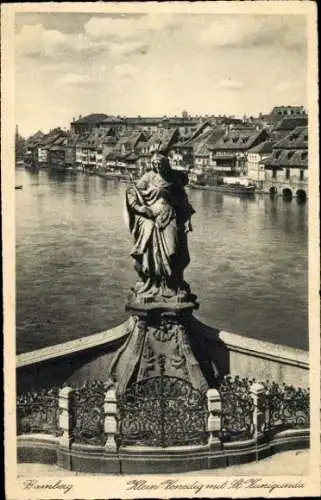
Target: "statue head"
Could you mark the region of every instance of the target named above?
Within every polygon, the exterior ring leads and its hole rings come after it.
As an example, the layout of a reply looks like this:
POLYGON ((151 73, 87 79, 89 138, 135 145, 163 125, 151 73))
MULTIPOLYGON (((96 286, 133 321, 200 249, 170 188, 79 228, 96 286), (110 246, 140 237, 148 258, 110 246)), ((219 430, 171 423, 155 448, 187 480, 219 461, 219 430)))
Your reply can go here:
POLYGON ((170 165, 168 158, 164 155, 159 153, 155 153, 152 158, 151 162, 152 168, 155 171, 160 173, 165 172, 166 172, 171 168, 170 165))

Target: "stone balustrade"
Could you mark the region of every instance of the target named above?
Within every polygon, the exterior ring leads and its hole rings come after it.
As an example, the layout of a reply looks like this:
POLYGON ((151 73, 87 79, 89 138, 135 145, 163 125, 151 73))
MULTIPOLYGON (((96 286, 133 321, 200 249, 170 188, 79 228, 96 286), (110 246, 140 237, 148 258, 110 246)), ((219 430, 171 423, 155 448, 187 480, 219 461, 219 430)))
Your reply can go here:
MULTIPOLYGON (((309 424, 309 390, 269 382, 259 383, 244 378, 227 376, 218 389, 212 388, 208 390, 206 396, 207 416, 206 429, 209 445, 215 445, 219 441, 228 441, 232 439, 241 439, 256 438, 274 428, 307 428, 309 424), (278 419, 274 418, 277 413, 278 419)), ((120 415, 119 410, 119 402, 115 390, 107 385, 105 390, 103 383, 96 381, 79 389, 75 389, 68 386, 62 388, 59 392, 58 404, 59 408, 59 418, 54 429, 51 414, 45 406, 45 399, 35 407, 33 402, 38 399, 35 393, 32 399, 25 396, 19 396, 18 429, 18 434, 46 432, 37 426, 32 427, 31 422, 42 421, 43 429, 46 429, 46 414, 50 418, 51 432, 59 436, 60 447, 69 448, 74 440, 90 444, 103 444, 106 450, 116 451, 119 440, 120 415)))
POLYGON ((117 402, 116 393, 114 389, 109 389, 106 393, 104 405, 104 431, 107 437, 105 445, 105 450, 109 452, 117 450, 117 446, 116 437, 118 431, 117 412, 117 402))
MULTIPOLYGON (((256 460, 276 450, 307 446, 309 441, 309 390, 272 382, 261 383, 245 378, 226 376, 218 388, 211 388, 203 395, 191 388, 186 398, 161 402, 151 401, 150 410, 155 409, 155 425, 148 428, 143 420, 149 407, 149 397, 133 406, 131 391, 124 407, 123 402, 124 394, 120 397, 109 383, 95 381, 78 388, 67 386, 57 391, 48 390, 50 397, 45 393, 19 396, 17 417, 18 437, 18 460, 23 461, 30 456, 30 449, 36 461, 47 461, 49 455, 60 467, 70 470, 117 473, 121 470, 134 473, 138 467, 147 472, 156 472, 158 465, 163 463, 164 471, 171 471, 171 460, 180 465, 178 470, 219 467, 238 462, 256 460), (178 420, 166 422, 166 410, 175 407, 175 415, 182 414, 187 434, 191 432, 191 443, 167 444, 163 447, 146 446, 140 438, 151 432, 158 432, 159 418, 157 407, 161 408, 160 414, 169 428, 181 424, 178 420), (124 438, 129 424, 131 432, 138 436, 136 441, 128 442, 124 438), (132 409, 132 415, 125 414, 132 409), (59 411, 58 418, 53 417, 59 411), (139 412, 142 403, 142 413, 139 412)), ((178 394, 179 380, 174 378, 169 383, 178 385, 174 392, 178 394)))

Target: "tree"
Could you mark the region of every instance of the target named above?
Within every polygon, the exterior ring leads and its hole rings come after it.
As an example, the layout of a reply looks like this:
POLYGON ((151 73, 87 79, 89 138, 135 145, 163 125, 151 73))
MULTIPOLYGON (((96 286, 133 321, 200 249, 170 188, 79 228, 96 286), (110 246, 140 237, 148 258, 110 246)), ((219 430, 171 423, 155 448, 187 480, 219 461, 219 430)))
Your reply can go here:
POLYGON ((26 142, 24 138, 20 135, 18 130, 18 126, 16 126, 15 141, 15 155, 16 161, 21 160, 23 159, 26 151, 26 142))

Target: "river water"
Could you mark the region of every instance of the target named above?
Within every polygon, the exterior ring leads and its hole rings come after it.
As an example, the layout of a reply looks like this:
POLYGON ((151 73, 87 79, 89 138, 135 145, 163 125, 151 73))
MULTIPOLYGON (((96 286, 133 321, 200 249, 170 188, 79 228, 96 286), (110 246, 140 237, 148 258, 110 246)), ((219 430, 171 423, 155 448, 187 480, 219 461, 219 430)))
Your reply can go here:
MULTIPOLYGON (((17 352, 20 353, 89 335, 113 327, 124 321, 127 315, 124 311, 127 293, 136 280, 130 256, 131 238, 123 218, 123 203, 126 184, 80 173, 68 173, 45 170, 34 172, 16 169, 16 184, 22 184, 24 189, 15 191, 16 203, 16 306, 17 352)), ((194 231, 189 236, 191 263, 185 275, 200 303, 200 308, 196 315, 204 322, 219 329, 263 340, 306 349, 308 345, 308 251, 307 240, 308 206, 295 201, 287 202, 280 198, 273 200, 263 194, 251 199, 209 191, 188 190, 189 198, 196 211, 193 220, 194 231)))

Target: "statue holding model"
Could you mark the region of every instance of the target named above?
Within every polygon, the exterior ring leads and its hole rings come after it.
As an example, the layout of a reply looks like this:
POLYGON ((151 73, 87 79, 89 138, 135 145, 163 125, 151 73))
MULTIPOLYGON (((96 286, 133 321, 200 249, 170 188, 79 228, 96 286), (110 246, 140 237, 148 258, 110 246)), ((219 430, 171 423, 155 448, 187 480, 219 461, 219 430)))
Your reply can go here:
POLYGON ((130 231, 133 237, 134 242, 131 254, 135 262, 135 268, 141 280, 133 290, 138 301, 166 301, 175 297, 187 297, 190 291, 188 285, 184 280, 184 271, 189 263, 189 255, 187 239, 187 234, 191 229, 191 217, 195 211, 189 203, 184 187, 186 183, 180 173, 172 169, 166 156, 158 153, 153 156, 150 170, 144 173, 138 181, 132 183, 126 193, 126 209, 130 231))
MULTIPOLYGON (((207 376, 215 380, 212 364, 202 361, 206 372, 205 376, 196 356, 201 348, 195 344, 195 321, 191 313, 198 308, 197 296, 190 292, 190 288, 184 279, 184 272, 189 263, 189 255, 187 237, 191 228, 191 217, 195 212, 188 199, 184 187, 187 183, 187 175, 171 168, 168 158, 164 154, 156 153, 152 158, 151 167, 137 181, 133 181, 126 191, 126 215, 133 242, 131 253, 140 280, 132 290, 125 307, 127 311, 131 311, 131 318, 127 325, 128 334, 125 341, 116 353, 108 372, 115 385, 117 393, 121 397, 129 390, 131 405, 137 396, 137 405, 142 407, 142 416, 140 423, 144 428, 146 417, 144 408, 154 404, 153 397, 150 401, 149 384, 156 384, 152 391, 160 391, 159 396, 163 402, 160 407, 165 407, 167 382, 173 390, 173 401, 177 398, 175 386, 181 383, 186 387, 192 388, 203 394, 208 388, 207 376), (142 403, 141 397, 146 393, 146 397, 142 403)), ((147 422, 147 435, 151 434, 147 422)), ((155 408, 151 406, 154 420, 155 408)))

